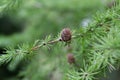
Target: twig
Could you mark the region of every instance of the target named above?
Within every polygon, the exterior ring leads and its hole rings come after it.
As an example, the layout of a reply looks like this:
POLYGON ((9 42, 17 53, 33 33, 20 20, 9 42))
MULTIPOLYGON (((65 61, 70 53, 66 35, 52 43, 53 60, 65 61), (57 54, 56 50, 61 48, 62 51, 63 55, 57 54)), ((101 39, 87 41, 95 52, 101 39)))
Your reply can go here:
MULTIPOLYGON (((31 47, 31 51, 37 50, 37 49, 49 44, 54 44, 62 41, 64 41, 60 38, 57 39, 52 41, 45 42, 47 43, 43 42, 43 43, 33 47, 32 49, 31 47)), ((85 33, 81 34, 78 34, 74 36, 72 36, 72 39, 80 37, 83 37, 85 33)), ((92 30, 90 29, 89 28, 87 32, 92 30)))
POLYGON ((46 43, 43 43, 34 47, 31 49, 32 51, 42 47, 43 46, 47 45, 48 44, 53 44, 63 40, 59 39, 55 39, 57 40, 50 41, 46 43))
MULTIPOLYGON (((39 45, 35 46, 32 48, 31 47, 31 51, 37 50, 37 49, 49 44, 54 44, 62 41, 62 39, 57 39, 55 40, 46 42, 48 43, 43 43, 39 45)), ((84 36, 81 34, 79 34, 75 36, 72 36, 72 40, 73 38, 77 38, 78 36, 82 36, 80 37, 84 36)))

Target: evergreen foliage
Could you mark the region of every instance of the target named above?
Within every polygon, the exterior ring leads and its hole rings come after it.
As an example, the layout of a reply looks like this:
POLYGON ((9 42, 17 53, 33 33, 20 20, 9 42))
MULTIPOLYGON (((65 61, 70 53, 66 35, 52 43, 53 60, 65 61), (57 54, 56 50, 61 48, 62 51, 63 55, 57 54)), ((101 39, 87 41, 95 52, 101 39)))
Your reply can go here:
POLYGON ((6 36, 2 34, 0 36, 0 47, 5 50, 4 53, 0 55, 0 66, 6 65, 8 71, 13 72, 18 72, 14 76, 5 78, 5 77, 1 78, 4 80, 98 80, 102 77, 106 76, 107 71, 111 72, 120 68, 120 39, 120 9, 119 0, 115 2, 118 3, 111 8, 104 9, 107 7, 99 0, 91 0, 92 4, 87 0, 31 0, 29 1, 25 0, 2 0, 0 3, 0 17, 8 15, 13 22, 22 22, 22 26, 24 29, 22 32, 13 34, 9 36, 6 36), (72 36, 70 42, 67 42, 61 38, 61 32, 64 26, 70 26, 71 33, 72 36), (72 65, 67 62, 67 54, 72 54, 73 54, 75 61, 72 65), (82 25, 82 21, 86 18, 91 20, 88 25, 82 25), (96 14, 96 10, 98 10, 97 12, 96 14))

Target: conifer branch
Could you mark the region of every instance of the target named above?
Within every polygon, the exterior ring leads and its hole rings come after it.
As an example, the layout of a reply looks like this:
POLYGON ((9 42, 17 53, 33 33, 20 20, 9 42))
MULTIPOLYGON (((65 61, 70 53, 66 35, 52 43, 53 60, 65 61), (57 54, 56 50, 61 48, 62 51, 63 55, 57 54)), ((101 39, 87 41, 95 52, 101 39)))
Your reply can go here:
MULTIPOLYGON (((67 44, 72 43, 72 39, 76 39, 76 43, 79 43, 81 47, 80 46, 78 50, 75 49, 80 56, 83 56, 83 60, 79 63, 76 62, 77 59, 75 58, 73 54, 69 54, 68 57, 68 61, 70 64, 75 63, 79 65, 80 64, 80 66, 75 65, 74 67, 76 66, 79 68, 77 69, 70 69, 68 75, 70 80, 94 80, 98 79, 96 77, 97 75, 105 73, 106 70, 111 70, 109 71, 116 70, 116 64, 119 65, 120 65, 120 64, 117 64, 120 59, 120 37, 119 31, 120 32, 119 22, 115 22, 117 17, 120 16, 117 14, 119 11, 118 12, 114 10, 115 11, 108 10, 108 11, 102 14, 97 14, 99 15, 95 17, 95 22, 82 30, 84 32, 79 32, 74 35, 72 34, 71 33, 70 29, 66 28, 62 30, 60 38, 58 36, 57 39, 53 40, 48 36, 50 38, 43 40, 41 43, 39 40, 35 42, 32 46, 29 44, 23 44, 22 46, 18 46, 18 49, 13 48, 7 49, 8 50, 4 53, 8 53, 0 56, 0 65, 10 62, 9 64, 9 68, 10 70, 14 70, 19 63, 23 60, 32 55, 36 52, 33 51, 36 51, 45 46, 55 44, 61 42, 63 42, 67 44), (80 40, 79 42, 77 39, 77 38, 80 40), (85 58, 84 56, 85 54, 85 58)), ((79 58, 78 58, 78 59, 82 60, 79 58)), ((78 44, 77 45, 78 47, 78 44)))

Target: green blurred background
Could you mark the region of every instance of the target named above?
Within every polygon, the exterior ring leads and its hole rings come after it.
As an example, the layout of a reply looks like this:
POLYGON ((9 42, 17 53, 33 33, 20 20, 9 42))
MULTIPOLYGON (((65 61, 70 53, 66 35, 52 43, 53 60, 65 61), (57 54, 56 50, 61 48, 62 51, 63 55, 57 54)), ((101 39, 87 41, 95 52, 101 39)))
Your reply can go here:
MULTIPOLYGON (((18 44, 27 43, 29 44, 34 43, 35 40, 39 39, 43 39, 47 36, 51 34, 53 38, 64 28, 66 27, 70 27, 71 29, 76 30, 80 28, 78 27, 87 27, 93 20, 93 16, 98 12, 103 12, 110 8, 111 8, 112 0, 23 0, 19 1, 15 0, 2 0, 4 1, 0 1, 0 48, 0 55, 4 55, 5 49, 6 47, 11 46, 15 47, 16 49, 18 44)), ((37 52, 37 56, 31 57, 33 58, 29 61, 25 61, 27 62, 22 61, 14 68, 8 65, 8 63, 5 64, 0 67, 0 80, 64 80, 64 71, 68 67, 64 67, 65 63, 65 59, 61 59, 64 58, 65 53, 64 49, 61 49, 61 47, 57 47, 57 52, 56 49, 56 44, 51 51, 45 49, 41 49, 43 50, 37 52)), ((109 75, 114 77, 109 79, 110 80, 120 80, 120 78, 116 79, 117 77, 118 72, 114 72, 112 76, 111 74, 109 75)), ((78 47, 80 46, 75 46, 78 47)))

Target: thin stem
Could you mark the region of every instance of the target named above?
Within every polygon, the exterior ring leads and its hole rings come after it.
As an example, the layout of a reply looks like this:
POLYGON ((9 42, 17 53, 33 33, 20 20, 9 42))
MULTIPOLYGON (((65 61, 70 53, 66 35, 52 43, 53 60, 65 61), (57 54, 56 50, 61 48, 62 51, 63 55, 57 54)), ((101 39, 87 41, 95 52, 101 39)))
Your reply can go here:
MULTIPOLYGON (((62 41, 62 39, 60 38, 57 39, 52 41, 49 41, 45 43, 43 43, 33 47, 32 49, 31 47, 31 51, 37 50, 37 49, 49 44, 54 44, 62 41)), ((80 37, 83 37, 85 33, 81 34, 78 34, 74 36, 72 36, 72 39, 80 37)), ((91 27, 90 29, 86 32, 91 31, 91 27)))
POLYGON ((42 47, 43 46, 44 46, 48 44, 53 44, 63 40, 59 39, 55 39, 57 40, 49 41, 47 43, 43 43, 34 47, 31 49, 32 51, 42 47))

